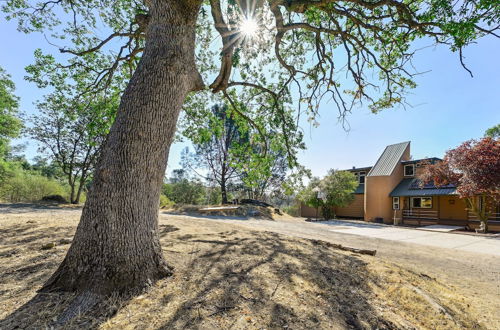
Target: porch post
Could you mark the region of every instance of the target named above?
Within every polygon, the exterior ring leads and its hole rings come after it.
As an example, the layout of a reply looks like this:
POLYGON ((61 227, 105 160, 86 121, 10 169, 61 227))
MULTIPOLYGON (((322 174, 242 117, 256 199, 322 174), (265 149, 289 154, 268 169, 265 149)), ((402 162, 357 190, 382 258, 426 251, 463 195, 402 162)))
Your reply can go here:
POLYGON ((435 196, 437 197, 437 224, 440 224, 440 204, 441 196, 437 195, 439 196, 435 196))

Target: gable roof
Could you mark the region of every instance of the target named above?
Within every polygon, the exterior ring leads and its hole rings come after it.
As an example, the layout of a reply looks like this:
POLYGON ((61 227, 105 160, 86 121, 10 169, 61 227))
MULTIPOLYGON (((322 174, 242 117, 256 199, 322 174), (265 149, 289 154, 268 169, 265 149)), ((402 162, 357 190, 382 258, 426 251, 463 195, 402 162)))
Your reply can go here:
POLYGON ((404 142, 387 146, 382 154, 376 163, 373 167, 368 174, 368 176, 387 176, 391 175, 396 166, 400 163, 401 157, 403 156, 404 152, 411 142, 408 141, 404 142))
POLYGON ((425 185, 422 188, 420 185, 420 181, 415 178, 405 178, 398 184, 390 194, 389 197, 414 196, 425 196, 448 195, 456 195, 456 189, 453 185, 449 185, 441 187, 437 187, 433 184, 430 183, 425 185))

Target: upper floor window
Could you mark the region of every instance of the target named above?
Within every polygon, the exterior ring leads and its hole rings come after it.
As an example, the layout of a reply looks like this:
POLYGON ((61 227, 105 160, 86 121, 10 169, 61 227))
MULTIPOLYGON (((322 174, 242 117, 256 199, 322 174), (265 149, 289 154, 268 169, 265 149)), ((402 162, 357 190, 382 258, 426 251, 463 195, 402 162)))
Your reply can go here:
POLYGON ((362 171, 357 173, 358 175, 358 181, 360 184, 364 184, 365 182, 366 172, 364 171, 362 171))
POLYGON ((404 176, 414 176, 415 168, 414 164, 410 164, 408 165, 404 165, 404 176))

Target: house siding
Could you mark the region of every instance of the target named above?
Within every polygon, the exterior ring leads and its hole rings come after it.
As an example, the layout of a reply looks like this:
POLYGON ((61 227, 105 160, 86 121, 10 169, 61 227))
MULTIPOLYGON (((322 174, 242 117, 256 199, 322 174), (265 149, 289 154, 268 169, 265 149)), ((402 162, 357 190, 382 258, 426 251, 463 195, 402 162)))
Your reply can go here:
POLYGON ((410 146, 408 142, 405 149, 400 156, 398 163, 389 176, 375 176, 371 175, 367 176, 365 186, 365 191, 364 220, 373 222, 377 218, 383 218, 383 222, 389 224, 393 223, 394 213, 392 209, 392 198, 389 196, 392 191, 399 183, 403 177, 403 166, 400 162, 410 159, 410 146))
POLYGON ((335 209, 335 212, 336 216, 341 217, 364 218, 364 194, 355 194, 354 196, 354 200, 348 205, 344 207, 339 207, 335 209))

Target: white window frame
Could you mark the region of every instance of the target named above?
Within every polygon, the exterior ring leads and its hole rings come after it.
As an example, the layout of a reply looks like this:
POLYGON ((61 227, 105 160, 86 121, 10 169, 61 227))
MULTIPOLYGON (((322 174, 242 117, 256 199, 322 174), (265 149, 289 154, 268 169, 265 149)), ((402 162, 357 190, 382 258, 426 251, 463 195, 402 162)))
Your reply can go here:
POLYGON ((400 197, 393 197, 392 203, 393 209, 394 210, 400 210, 400 197))
POLYGON ((411 197, 411 209, 416 208, 421 209, 419 208, 426 209, 432 209, 433 207, 433 201, 432 197, 427 197, 421 196, 423 197, 411 197), (420 207, 415 207, 414 204, 414 200, 416 199, 430 199, 431 203, 430 202, 430 206, 422 206, 423 205, 422 200, 420 203, 421 206, 420 207))
POLYGON ((409 177, 413 177, 415 174, 415 164, 406 164, 408 165, 404 165, 404 176, 409 177), (410 175, 406 174, 406 168, 408 167, 412 167, 412 174, 410 175))
POLYGON ((357 173, 358 181, 359 184, 364 184, 366 179, 366 171, 361 171, 357 173), (363 182, 361 182, 361 177, 363 177, 363 182), (360 174, 363 173, 362 175, 360 174))

